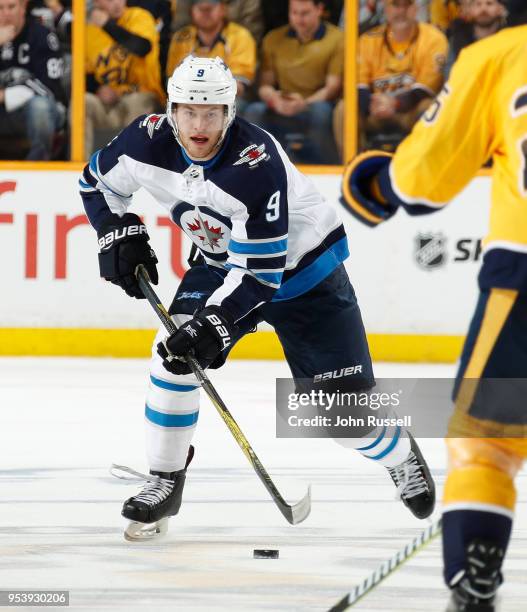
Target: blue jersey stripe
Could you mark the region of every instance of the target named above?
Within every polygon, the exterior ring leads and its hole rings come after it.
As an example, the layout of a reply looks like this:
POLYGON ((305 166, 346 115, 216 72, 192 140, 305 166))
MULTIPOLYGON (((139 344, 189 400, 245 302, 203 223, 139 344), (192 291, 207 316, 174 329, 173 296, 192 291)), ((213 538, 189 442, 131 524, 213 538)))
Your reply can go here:
POLYGON ((152 409, 147 405, 145 405, 145 415, 148 420, 155 424, 165 427, 188 427, 194 425, 198 419, 199 411, 188 414, 170 414, 162 413, 152 409))
POLYGON ((287 250, 287 238, 265 243, 260 242, 256 243, 256 242, 241 243, 231 238, 228 247, 229 251, 236 254, 249 255, 264 255, 276 253, 281 253, 287 250))
POLYGON ((288 300, 303 294, 310 290, 323 280, 341 264, 349 255, 349 250, 346 236, 333 245, 308 266, 303 269, 282 284, 280 288, 273 297, 272 301, 288 300))
POLYGON ((177 384, 162 380, 155 377, 151 375, 150 377, 151 381, 155 386, 171 391, 188 392, 192 391, 200 387, 193 385, 185 385, 177 384))

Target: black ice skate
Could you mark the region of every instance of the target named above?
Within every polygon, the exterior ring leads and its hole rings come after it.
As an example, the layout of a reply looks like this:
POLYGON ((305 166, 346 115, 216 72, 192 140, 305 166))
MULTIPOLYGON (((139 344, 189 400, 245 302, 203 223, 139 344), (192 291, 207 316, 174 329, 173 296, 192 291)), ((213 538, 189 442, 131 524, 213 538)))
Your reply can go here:
POLYGON ((467 547, 466 570, 452 580, 450 587, 452 589, 451 598, 446 612, 496 612, 495 602, 497 590, 503 580, 501 572, 501 567, 505 553, 500 547, 493 543, 475 539, 467 547))
POLYGON ((411 443, 411 450, 406 460, 399 465, 392 468, 387 468, 390 475, 397 488, 399 497, 403 502, 416 517, 420 519, 426 518, 432 514, 435 506, 435 485, 428 467, 424 458, 416 442, 408 431, 408 435, 411 443))
POLYGON ((151 471, 149 475, 141 475, 127 468, 123 470, 142 477, 147 481, 140 493, 127 499, 124 503, 121 514, 131 521, 124 533, 125 539, 132 541, 148 540, 166 533, 168 526, 168 518, 177 514, 180 509, 187 468, 192 459, 194 453, 194 449, 191 445, 186 464, 184 469, 168 473, 163 472, 151 471))

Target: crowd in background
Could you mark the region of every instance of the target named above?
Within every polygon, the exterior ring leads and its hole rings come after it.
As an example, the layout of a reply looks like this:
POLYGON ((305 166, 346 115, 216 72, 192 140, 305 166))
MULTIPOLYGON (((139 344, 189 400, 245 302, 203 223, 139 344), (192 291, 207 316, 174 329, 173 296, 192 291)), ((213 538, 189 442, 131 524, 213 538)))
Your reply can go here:
MULTIPOLYGON (((222 57, 238 81, 238 114, 272 132, 296 163, 336 164, 342 162, 344 107, 342 103, 345 35, 344 0, 88 0, 86 22, 86 97, 85 154, 87 158, 138 115, 164 111, 166 79, 189 52, 202 57, 222 57)), ((372 147, 393 150, 441 89, 457 56, 465 46, 495 33, 527 10, 522 0, 358 0, 359 41, 358 67, 359 145, 361 149, 372 147)), ((68 109, 71 85, 71 0, 0 0, 0 159, 67 159, 70 125, 68 109)))

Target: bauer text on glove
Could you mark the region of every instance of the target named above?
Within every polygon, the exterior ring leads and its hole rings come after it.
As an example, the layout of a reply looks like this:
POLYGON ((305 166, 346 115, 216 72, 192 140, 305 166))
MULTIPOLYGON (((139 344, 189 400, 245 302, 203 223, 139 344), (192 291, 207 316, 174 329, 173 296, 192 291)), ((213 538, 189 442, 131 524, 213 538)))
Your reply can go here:
POLYGON ((163 342, 159 343, 157 349, 159 354, 163 359, 163 365, 169 371, 175 374, 187 374, 191 371, 184 359, 189 354, 196 358, 202 367, 220 367, 224 362, 224 358, 221 358, 223 351, 233 343, 233 334, 236 330, 232 317, 221 308, 216 306, 210 306, 196 313, 194 317, 183 325, 163 342))
POLYGON ((98 233, 100 250, 99 259, 100 275, 110 282, 119 286, 130 296, 142 300, 144 296, 138 284, 135 273, 138 265, 143 264, 153 285, 158 283, 157 258, 148 241, 149 237, 145 226, 137 215, 131 213, 127 213, 119 218, 115 214, 111 221, 102 226, 98 233))

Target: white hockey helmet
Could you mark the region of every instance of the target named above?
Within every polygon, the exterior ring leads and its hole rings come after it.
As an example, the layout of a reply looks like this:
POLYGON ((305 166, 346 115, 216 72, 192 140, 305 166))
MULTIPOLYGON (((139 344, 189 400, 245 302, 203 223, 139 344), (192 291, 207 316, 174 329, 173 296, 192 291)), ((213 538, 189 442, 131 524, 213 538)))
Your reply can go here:
POLYGON ((235 118, 236 108, 235 103, 237 91, 237 84, 230 70, 220 57, 213 58, 199 58, 189 54, 177 67, 168 81, 167 88, 167 119, 173 130, 177 141, 181 145, 177 123, 172 113, 174 104, 201 104, 205 105, 220 104, 225 106, 225 118, 223 130, 217 145, 218 148, 224 139, 226 133, 235 118))

